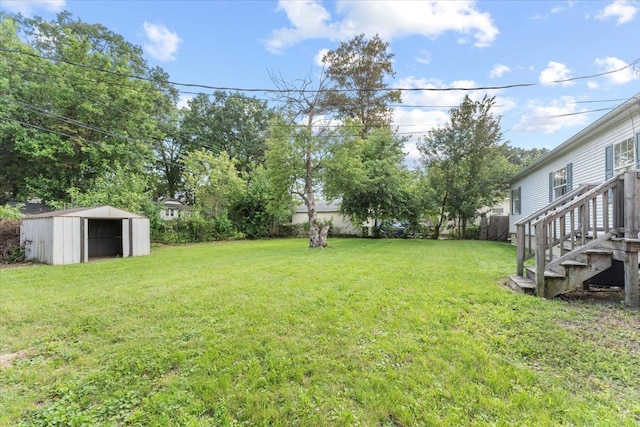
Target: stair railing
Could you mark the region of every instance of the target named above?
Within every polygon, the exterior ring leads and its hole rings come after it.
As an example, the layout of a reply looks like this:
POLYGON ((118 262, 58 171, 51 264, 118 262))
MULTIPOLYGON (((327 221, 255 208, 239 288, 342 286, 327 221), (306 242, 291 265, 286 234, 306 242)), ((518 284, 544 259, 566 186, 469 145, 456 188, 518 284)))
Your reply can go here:
POLYGON ((624 181, 622 173, 600 185, 590 184, 583 185, 516 223, 517 233, 517 271, 520 276, 524 275, 524 261, 536 256, 536 280, 544 282, 544 272, 553 260, 599 237, 618 235, 624 224, 624 181))

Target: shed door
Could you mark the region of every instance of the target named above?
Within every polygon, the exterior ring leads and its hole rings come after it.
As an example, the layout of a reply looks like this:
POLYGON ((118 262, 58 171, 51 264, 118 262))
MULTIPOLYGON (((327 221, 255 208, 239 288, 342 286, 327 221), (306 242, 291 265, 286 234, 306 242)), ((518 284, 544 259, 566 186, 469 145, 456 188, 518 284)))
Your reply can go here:
POLYGON ((118 219, 114 220, 106 219, 88 219, 88 254, 89 258, 96 257, 118 257, 123 255, 122 236, 122 220, 118 219))

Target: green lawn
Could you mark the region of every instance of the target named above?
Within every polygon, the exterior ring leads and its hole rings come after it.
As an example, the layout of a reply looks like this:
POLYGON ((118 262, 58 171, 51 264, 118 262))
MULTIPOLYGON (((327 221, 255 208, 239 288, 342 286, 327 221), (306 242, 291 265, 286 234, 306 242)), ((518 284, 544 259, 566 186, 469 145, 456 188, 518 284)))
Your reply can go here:
POLYGON ((109 260, 70 266, 27 266, 0 270, 0 354, 22 353, 0 371, 0 425, 127 425, 156 426, 182 425, 421 426, 509 426, 566 425, 637 426, 640 422, 640 313, 613 306, 548 301, 510 292, 500 284, 515 268, 515 249, 510 245, 492 242, 348 239, 331 239, 325 250, 308 250, 306 240, 249 241, 154 248, 150 256, 109 260))

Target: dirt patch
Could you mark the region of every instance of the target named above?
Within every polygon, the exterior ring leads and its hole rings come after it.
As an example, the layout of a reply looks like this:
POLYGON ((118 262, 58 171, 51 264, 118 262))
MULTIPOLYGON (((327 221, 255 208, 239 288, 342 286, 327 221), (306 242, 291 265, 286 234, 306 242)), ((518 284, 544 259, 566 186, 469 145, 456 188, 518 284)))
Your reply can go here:
POLYGON ((0 355, 0 368, 5 369, 11 367, 15 359, 27 357, 29 353, 28 350, 20 350, 20 351, 12 353, 0 355))
POLYGON ((581 302, 586 303, 619 306, 623 305, 625 300, 625 294, 624 289, 617 287, 593 287, 588 290, 574 289, 558 296, 556 298, 571 302, 581 302))

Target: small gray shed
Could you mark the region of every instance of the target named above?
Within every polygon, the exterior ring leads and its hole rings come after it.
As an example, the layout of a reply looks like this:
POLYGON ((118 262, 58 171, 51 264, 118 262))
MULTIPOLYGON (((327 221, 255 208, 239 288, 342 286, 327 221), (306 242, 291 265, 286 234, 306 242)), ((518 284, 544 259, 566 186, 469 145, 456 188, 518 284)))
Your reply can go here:
POLYGON ((23 218, 21 226, 20 241, 24 245, 27 259, 55 265, 87 262, 92 259, 114 257, 122 257, 148 255, 150 251, 150 227, 148 218, 110 206, 100 206, 87 208, 75 208, 44 213, 23 218))

